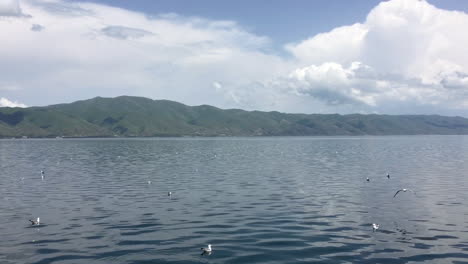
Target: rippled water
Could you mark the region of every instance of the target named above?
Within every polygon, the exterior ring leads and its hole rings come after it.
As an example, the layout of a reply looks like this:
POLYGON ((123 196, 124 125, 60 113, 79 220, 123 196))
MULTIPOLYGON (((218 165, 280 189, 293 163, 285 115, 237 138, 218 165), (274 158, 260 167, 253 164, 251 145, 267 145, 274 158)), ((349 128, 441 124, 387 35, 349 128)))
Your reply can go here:
POLYGON ((468 263, 468 136, 402 136, 398 137, 346 137, 157 139, 122 139, 0 140, 0 263, 315 263, 468 263), (200 248, 212 243, 214 254, 201 256, 200 248), (41 217, 41 225, 31 227, 27 219, 41 217), (398 188, 411 188, 415 193, 406 192, 392 198, 398 188), (372 232, 372 223, 381 224, 378 232, 372 232), (40 170, 45 170, 45 179, 41 181, 40 170))

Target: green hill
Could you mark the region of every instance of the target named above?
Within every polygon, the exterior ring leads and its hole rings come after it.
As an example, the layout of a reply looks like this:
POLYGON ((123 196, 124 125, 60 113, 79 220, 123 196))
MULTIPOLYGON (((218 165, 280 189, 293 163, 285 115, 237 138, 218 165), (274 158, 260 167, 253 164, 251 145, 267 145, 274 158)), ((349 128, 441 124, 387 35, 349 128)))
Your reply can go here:
POLYGON ((58 136, 73 137, 111 137, 115 136, 132 137, 174 136, 294 136, 317 135, 402 135, 425 134, 468 134, 468 119, 460 117, 448 117, 433 115, 367 115, 353 114, 349 115, 327 114, 290 114, 274 112, 247 111, 235 109, 223 110, 209 105, 190 106, 168 100, 155 100, 139 97, 122 96, 114 98, 105 98, 97 97, 92 99, 66 104, 53 105, 44 107, 16 108, 0 107, 0 137, 54 137, 58 136))

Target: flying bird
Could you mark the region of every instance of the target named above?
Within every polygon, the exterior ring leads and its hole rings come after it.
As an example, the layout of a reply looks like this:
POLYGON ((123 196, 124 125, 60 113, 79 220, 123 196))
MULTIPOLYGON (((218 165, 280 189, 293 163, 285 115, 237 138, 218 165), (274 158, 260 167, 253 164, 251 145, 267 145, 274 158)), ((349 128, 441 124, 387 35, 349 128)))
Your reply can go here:
POLYGON ((207 248, 201 248, 202 251, 201 255, 206 255, 204 254, 210 255, 212 252, 211 244, 208 244, 207 248))
POLYGON ((409 191, 414 193, 415 192, 409 189, 401 189, 399 190, 395 193, 393 197, 396 197, 398 193, 403 192, 401 191, 405 192, 409 191))
POLYGON ((32 223, 30 224, 34 226, 35 225, 39 225, 40 223, 40 218, 39 217, 35 220, 28 220, 32 223))
POLYGON ((372 224, 373 232, 374 232, 378 230, 379 228, 379 224, 374 223, 372 224))

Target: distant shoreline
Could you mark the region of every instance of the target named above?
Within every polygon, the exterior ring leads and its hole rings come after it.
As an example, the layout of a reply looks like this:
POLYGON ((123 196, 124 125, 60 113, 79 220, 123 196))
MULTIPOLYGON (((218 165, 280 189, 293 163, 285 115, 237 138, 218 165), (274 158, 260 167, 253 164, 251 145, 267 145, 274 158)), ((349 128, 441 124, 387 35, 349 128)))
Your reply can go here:
POLYGON ((171 137, 243 137, 312 136, 335 136, 434 135, 468 135, 468 119, 456 116, 452 117, 433 115, 404 115, 350 114, 346 115, 334 114, 295 114, 275 112, 249 111, 238 109, 220 109, 209 105, 189 106, 176 102, 165 100, 155 100, 141 97, 121 96, 113 98, 104 98, 100 97, 68 104, 62 104, 43 107, 17 108, 0 107, 0 138, 111 138, 156 137, 160 138, 171 137))
POLYGON ((91 137, 93 136, 85 137, 63 137, 59 138, 53 137, 29 137, 25 138, 19 137, 0 137, 0 140, 31 140, 44 139, 55 140, 78 139, 168 139, 172 138, 177 139, 199 139, 220 138, 224 139, 237 138, 299 138, 343 138, 350 137, 348 138, 370 137, 405 137, 432 136, 468 136, 468 134, 394 134, 390 135, 302 135, 298 136, 294 135, 285 135, 263 136, 147 136, 149 137, 141 136, 130 136, 108 137, 105 136, 101 137, 91 137))

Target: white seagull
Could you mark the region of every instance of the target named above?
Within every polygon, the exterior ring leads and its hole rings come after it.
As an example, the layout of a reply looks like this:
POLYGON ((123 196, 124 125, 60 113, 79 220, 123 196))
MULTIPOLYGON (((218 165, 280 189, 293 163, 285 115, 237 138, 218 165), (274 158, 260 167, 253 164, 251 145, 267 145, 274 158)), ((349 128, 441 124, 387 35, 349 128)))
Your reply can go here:
POLYGON ((212 253, 212 251, 211 244, 208 244, 207 248, 201 248, 202 252, 201 255, 203 255, 208 254, 208 255, 212 253))
POLYGON ((168 193, 168 196, 171 196, 172 194, 172 192, 170 190, 168 193))
POLYGON ((373 232, 374 232, 378 230, 379 228, 379 224, 374 223, 372 224, 373 232))
POLYGON ((40 223, 40 218, 39 217, 35 220, 37 221, 32 220, 28 220, 32 223, 30 224, 34 226, 35 225, 39 225, 40 223))
POLYGON ((413 191, 409 189, 403 189, 405 188, 398 190, 394 195, 393 197, 396 197, 398 193, 403 192, 401 191, 406 192, 408 191, 413 192, 414 195, 414 191, 413 191))

